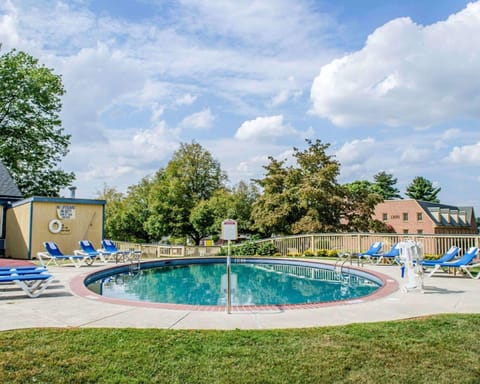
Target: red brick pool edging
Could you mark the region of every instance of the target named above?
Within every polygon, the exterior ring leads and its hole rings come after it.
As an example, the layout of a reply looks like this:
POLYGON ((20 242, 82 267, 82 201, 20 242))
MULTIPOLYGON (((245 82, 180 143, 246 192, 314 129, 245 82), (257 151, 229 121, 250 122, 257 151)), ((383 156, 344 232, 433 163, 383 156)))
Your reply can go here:
MULTIPOLYGON (((279 311, 301 309, 309 309, 327 307, 339 305, 351 305, 379 299, 387 296, 399 289, 399 285, 397 281, 388 276, 378 272, 350 266, 347 268, 365 272, 380 279, 384 285, 369 295, 360 298, 325 302, 298 304, 268 305, 258 305, 232 306, 232 312, 272 311, 279 311)), ((84 282, 90 275, 98 273, 98 270, 86 273, 82 273, 74 277, 70 283, 70 288, 75 295, 88 299, 108 303, 135 307, 152 308, 189 311, 205 311, 209 312, 226 310, 226 306, 211 306, 147 302, 110 298, 95 293, 91 291, 85 286, 84 282)), ((100 270, 108 270, 116 267, 108 266, 100 270)), ((308 260, 315 263, 326 264, 315 260, 308 260)))

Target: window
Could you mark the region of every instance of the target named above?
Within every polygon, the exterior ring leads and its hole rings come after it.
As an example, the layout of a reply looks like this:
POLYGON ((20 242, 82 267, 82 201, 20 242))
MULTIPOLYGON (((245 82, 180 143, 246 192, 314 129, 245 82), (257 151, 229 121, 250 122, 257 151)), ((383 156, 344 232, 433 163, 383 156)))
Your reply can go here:
POLYGON ((383 213, 382 216, 383 221, 387 221, 388 219, 388 214, 387 213, 383 213))
POLYGON ((422 229, 418 229, 417 232, 417 234, 422 235, 423 235, 423 230, 422 229))
POLYGON ((417 212, 417 221, 422 221, 423 219, 422 212, 417 212))
POLYGON ((403 232, 403 234, 408 234, 409 233, 408 229, 404 229, 403 232))
POLYGON ((408 213, 403 213, 403 221, 408 221, 408 213))

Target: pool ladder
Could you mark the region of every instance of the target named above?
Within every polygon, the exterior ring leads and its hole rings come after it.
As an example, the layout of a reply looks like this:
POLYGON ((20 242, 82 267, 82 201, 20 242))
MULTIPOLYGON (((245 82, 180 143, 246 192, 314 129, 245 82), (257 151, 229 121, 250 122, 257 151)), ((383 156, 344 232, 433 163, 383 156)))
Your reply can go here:
POLYGON ((334 267, 334 271, 338 274, 341 274, 343 272, 343 268, 346 262, 348 262, 348 259, 342 260, 344 259, 339 259, 341 260, 337 260, 334 267))
POLYGON ((343 285, 349 285, 351 280, 351 275, 349 274, 344 274, 343 268, 344 268, 345 263, 349 261, 348 259, 346 260, 339 260, 335 263, 334 270, 335 274, 338 279, 342 284, 343 285))
POLYGON ((141 272, 141 268, 140 257, 139 257, 135 259, 130 259, 129 273, 132 275, 134 275, 140 272, 141 272))

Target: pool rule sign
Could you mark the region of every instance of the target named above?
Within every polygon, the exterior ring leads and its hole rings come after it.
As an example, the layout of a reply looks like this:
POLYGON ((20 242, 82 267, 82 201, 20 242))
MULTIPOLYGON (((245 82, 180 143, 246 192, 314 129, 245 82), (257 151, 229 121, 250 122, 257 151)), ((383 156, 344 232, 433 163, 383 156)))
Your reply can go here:
POLYGON ((231 240, 235 240, 238 238, 237 223, 235 220, 227 219, 222 222, 222 239, 228 241, 227 267, 227 289, 226 312, 231 314, 231 260, 230 256, 231 252, 231 240))

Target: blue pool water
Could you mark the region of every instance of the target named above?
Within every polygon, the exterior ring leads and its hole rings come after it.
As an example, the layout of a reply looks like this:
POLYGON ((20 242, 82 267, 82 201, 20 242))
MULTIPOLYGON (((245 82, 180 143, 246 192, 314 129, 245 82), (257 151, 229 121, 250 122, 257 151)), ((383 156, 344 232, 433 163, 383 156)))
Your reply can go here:
MULTIPOLYGON (((234 260, 231 267, 232 275, 232 305, 276 305, 314 303, 356 299, 374 292, 381 286, 381 282, 376 278, 363 273, 340 273, 331 266, 314 263, 258 259, 234 260)), ((90 290, 107 297, 120 299, 161 303, 170 303, 196 305, 226 305, 226 264, 216 259, 169 261, 168 265, 155 263, 142 266, 141 270, 134 271, 126 267, 90 276, 85 283, 90 290)))

